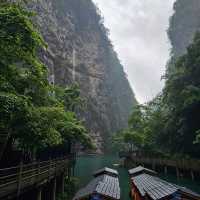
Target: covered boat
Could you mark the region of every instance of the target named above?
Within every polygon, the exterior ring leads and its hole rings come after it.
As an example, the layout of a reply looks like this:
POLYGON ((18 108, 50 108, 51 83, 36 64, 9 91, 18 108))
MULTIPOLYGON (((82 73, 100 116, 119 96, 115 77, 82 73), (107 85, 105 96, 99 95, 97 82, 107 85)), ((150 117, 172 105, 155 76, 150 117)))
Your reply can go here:
POLYGON ((94 175, 94 179, 92 181, 91 180, 87 186, 83 188, 78 191, 73 199, 74 200, 119 200, 120 198, 120 189, 119 184, 118 173, 117 171, 106 167, 97 171, 92 175, 94 175))
POLYGON ((139 166, 139 167, 129 170, 129 174, 131 178, 131 199, 134 200, 200 200, 200 195, 186 188, 178 186, 174 184, 168 182, 161 179, 154 175, 157 173, 153 171, 139 166))

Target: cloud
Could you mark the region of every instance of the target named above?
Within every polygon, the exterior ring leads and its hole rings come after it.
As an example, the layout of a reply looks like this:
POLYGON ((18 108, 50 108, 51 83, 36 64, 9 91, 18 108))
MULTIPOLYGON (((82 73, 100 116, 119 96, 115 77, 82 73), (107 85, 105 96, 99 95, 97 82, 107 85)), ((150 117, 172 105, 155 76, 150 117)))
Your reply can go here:
POLYGON ((139 102, 143 103, 150 100, 161 91, 164 84, 161 80, 161 76, 165 73, 165 66, 169 56, 170 46, 166 32, 169 22, 169 18, 172 14, 172 9, 174 1, 175 0, 110 0, 93 0, 99 7, 105 19, 105 26, 110 29, 110 37, 113 43, 128 76, 128 78, 139 102))

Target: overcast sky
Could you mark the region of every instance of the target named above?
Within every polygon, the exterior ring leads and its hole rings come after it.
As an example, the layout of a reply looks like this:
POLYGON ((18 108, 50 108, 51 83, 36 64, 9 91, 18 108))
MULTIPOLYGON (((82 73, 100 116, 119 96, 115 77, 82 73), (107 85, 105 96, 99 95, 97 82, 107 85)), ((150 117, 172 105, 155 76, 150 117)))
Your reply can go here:
POLYGON ((126 72, 131 85, 136 95, 137 100, 141 103, 151 100, 156 94, 160 92, 163 86, 163 82, 160 80, 165 71, 165 66, 169 56, 170 46, 166 32, 169 22, 169 18, 172 14, 174 0, 93 0, 99 7, 105 19, 105 26, 110 29, 110 37, 113 43, 126 72))

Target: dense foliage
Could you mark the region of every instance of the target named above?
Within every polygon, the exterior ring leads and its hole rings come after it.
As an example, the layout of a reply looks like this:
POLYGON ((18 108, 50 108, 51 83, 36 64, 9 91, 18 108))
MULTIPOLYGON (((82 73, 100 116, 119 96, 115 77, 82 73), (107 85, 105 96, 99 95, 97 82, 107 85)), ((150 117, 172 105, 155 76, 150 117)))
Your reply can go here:
POLYGON ((175 64, 173 73, 167 74, 166 77, 166 86, 164 90, 164 100, 168 107, 168 111, 170 115, 170 119, 165 126, 168 131, 165 135, 166 140, 170 142, 168 143, 173 151, 177 151, 181 153, 188 154, 194 156, 198 156, 200 148, 199 144, 197 144, 198 140, 198 135, 200 127, 199 119, 200 103, 200 84, 199 80, 200 70, 199 66, 200 62, 200 35, 198 32, 193 43, 188 48, 186 54, 178 59, 175 64))
POLYGON ((176 156, 178 155, 182 156, 199 157, 200 147, 200 120, 199 116, 200 110, 200 66, 200 35, 198 32, 195 38, 193 44, 189 46, 185 55, 177 59, 173 65, 173 71, 167 72, 165 77, 166 79, 166 85, 162 93, 151 102, 145 105, 139 105, 135 107, 129 121, 129 128, 121 134, 117 134, 114 139, 114 144, 123 141, 125 147, 127 148, 127 142, 129 145, 129 150, 133 150, 133 144, 136 149, 154 153, 162 152, 166 155, 168 154, 176 156))
POLYGON ((35 154, 38 150, 49 146, 62 144, 68 141, 78 141, 83 144, 91 147, 91 141, 86 130, 82 124, 76 117, 73 109, 81 102, 80 97, 80 93, 77 86, 69 87, 65 89, 60 88, 50 85, 47 79, 47 68, 39 59, 37 53, 40 48, 47 48, 40 34, 37 32, 30 19, 33 14, 27 11, 16 4, 1 3, 0 8, 0 129, 1 133, 8 134, 8 139, 7 146, 14 147, 30 153, 35 154))

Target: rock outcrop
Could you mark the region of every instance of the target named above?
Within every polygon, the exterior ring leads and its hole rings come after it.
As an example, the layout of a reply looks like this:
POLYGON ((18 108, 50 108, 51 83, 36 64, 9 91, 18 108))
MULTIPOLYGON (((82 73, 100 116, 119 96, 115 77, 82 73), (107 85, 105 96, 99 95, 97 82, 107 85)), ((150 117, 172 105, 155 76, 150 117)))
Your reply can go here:
POLYGON ((44 63, 48 66, 49 72, 49 78, 51 82, 64 86, 68 85, 74 82, 79 83, 82 95, 86 100, 87 104, 87 108, 84 112, 80 114, 89 130, 91 135, 96 142, 99 153, 104 149, 108 137, 113 133, 127 126, 128 117, 132 109, 133 105, 136 101, 125 74, 123 68, 116 54, 108 37, 108 32, 104 25, 98 10, 91 0, 33 0, 28 5, 29 9, 37 13, 34 19, 48 46, 47 51, 41 53, 41 57, 44 63))
POLYGON ((192 41, 196 32, 200 30, 200 1, 198 0, 177 0, 174 5, 174 13, 170 21, 170 27, 168 33, 172 46, 172 53, 175 57, 179 57, 185 53, 187 48, 192 41))

